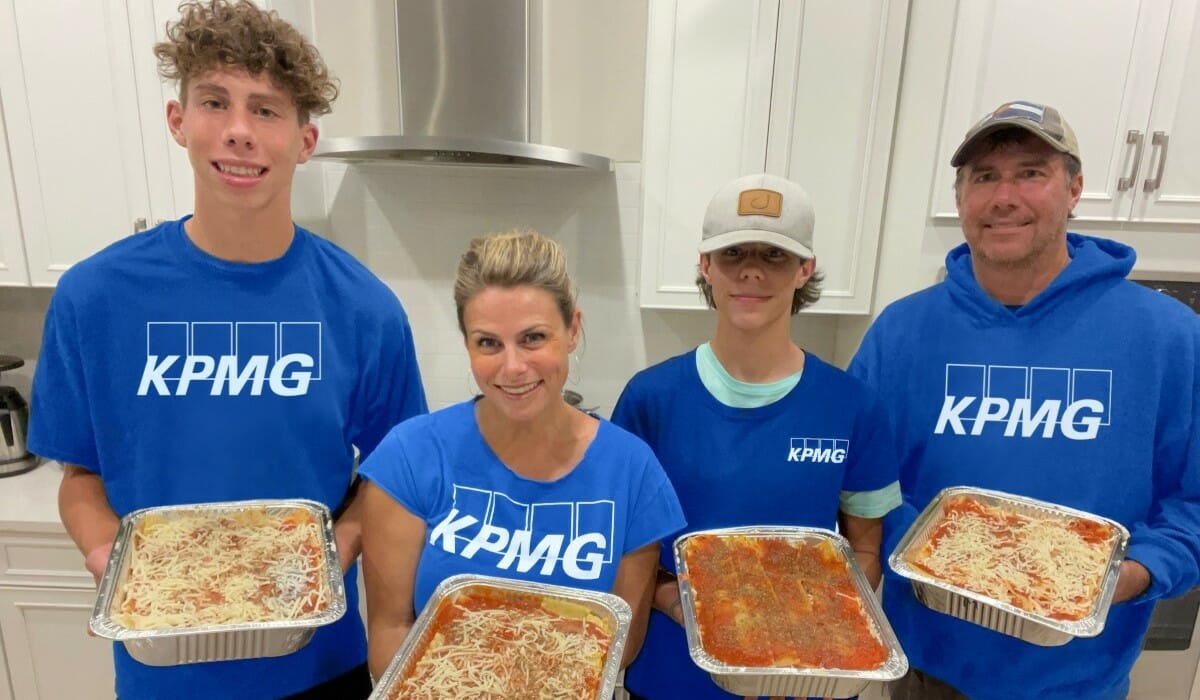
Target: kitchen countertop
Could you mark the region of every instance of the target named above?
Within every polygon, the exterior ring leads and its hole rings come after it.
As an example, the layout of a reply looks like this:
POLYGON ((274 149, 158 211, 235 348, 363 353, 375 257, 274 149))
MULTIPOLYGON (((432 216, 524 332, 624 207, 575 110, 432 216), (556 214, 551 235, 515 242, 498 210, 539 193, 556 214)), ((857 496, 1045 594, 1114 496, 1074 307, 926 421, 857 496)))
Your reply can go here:
POLYGON ((57 503, 57 491, 64 470, 58 462, 46 461, 30 471, 14 476, 0 478, 0 528, 53 533, 65 532, 59 517, 57 503))

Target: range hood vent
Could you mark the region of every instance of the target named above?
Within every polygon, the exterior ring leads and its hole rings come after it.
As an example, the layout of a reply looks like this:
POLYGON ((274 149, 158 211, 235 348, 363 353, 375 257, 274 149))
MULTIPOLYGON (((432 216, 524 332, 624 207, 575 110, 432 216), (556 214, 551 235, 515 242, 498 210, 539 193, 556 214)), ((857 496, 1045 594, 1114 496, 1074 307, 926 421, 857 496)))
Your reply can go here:
POLYGON ((354 162, 371 161, 433 163, 463 165, 574 168, 611 171, 611 161, 606 157, 535 142, 531 123, 540 116, 540 86, 535 69, 540 57, 540 17, 531 18, 530 3, 540 0, 395 0, 394 16, 400 104, 400 133, 326 138, 320 139, 314 157, 354 162))

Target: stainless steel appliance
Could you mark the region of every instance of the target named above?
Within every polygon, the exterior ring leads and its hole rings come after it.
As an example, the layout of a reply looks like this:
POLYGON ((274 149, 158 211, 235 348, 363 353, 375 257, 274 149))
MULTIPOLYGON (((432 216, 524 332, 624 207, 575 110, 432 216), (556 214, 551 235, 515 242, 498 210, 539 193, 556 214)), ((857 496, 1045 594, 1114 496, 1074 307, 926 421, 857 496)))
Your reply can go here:
MULTIPOLYGON (((27 402, 16 389, 10 386, 0 385, 0 477, 18 474, 30 470, 38 464, 38 458, 27 451, 26 441, 29 412, 27 402)), ((25 363, 22 359, 14 356, 0 355, 0 373, 20 368, 25 363)))

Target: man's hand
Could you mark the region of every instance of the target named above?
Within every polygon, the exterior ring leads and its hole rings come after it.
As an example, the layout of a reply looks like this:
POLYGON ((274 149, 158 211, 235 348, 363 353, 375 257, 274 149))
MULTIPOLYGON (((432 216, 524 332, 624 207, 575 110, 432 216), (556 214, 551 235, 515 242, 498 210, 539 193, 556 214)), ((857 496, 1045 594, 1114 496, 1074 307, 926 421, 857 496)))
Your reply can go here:
POLYGON ((1122 562, 1112 602, 1117 603, 1125 602, 1142 594, 1150 587, 1151 577, 1147 569, 1141 564, 1134 560, 1127 559, 1122 562))

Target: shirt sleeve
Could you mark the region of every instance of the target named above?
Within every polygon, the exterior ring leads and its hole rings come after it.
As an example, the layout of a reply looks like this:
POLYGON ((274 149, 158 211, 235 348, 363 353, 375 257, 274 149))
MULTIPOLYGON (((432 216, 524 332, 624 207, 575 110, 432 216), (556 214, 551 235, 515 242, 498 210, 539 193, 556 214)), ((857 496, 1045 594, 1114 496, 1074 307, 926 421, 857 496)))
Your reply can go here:
POLYGON ((844 491, 858 492, 875 491, 885 488, 898 480, 899 449, 889 419, 873 389, 856 382, 862 389, 862 405, 855 417, 853 448, 847 455, 847 465, 842 487, 844 491))
MULTIPOLYGON (((624 555, 653 542, 662 541, 682 530, 686 523, 680 504, 672 486, 658 461, 648 449, 643 449, 641 478, 634 495, 633 505, 630 509, 626 533, 624 555)), ((664 541, 664 546, 671 544, 664 541)))
POLYGON ((393 426, 413 416, 427 413, 427 403, 419 371, 411 329, 406 315, 398 301, 392 298, 392 310, 377 327, 379 336, 361 346, 362 366, 355 392, 353 411, 355 428, 350 439, 359 450, 361 460, 365 460, 393 426))
POLYGON ((1178 376, 1163 385, 1177 387, 1176 398, 1160 409, 1160 425, 1154 450, 1155 498, 1148 519, 1131 527, 1127 557, 1144 565, 1151 575, 1151 586, 1138 600, 1150 600, 1181 595, 1200 582, 1200 316, 1191 335, 1190 350, 1178 348, 1172 354, 1178 376))
POLYGON ((409 426, 398 426, 389 432, 359 467, 359 475, 371 481, 412 514, 425 519, 431 511, 433 505, 428 501, 437 491, 435 484, 429 482, 442 471, 421 459, 415 460, 426 465, 419 473, 413 469, 414 461, 410 452, 409 426))
POLYGON ((612 413, 611 422, 645 441, 647 437, 647 427, 645 418, 644 403, 640 397, 640 392, 637 385, 639 377, 635 376, 626 385, 619 397, 612 413))
POLYGON ((878 490, 866 491, 841 491, 839 499, 839 508, 842 512, 855 517, 872 519, 881 518, 902 503, 902 498, 898 480, 878 490))
POLYGON ((29 450, 41 457, 80 466, 97 473, 101 472, 91 414, 92 409, 80 344, 86 341, 78 327, 78 316, 69 292, 69 279, 64 277, 52 298, 45 320, 42 344, 33 380, 29 435, 29 450))
MULTIPOLYGON (((882 369, 884 362, 882 347, 886 344, 880 341, 881 323, 885 323, 886 312, 869 328, 858 350, 847 368, 849 374, 863 381, 878 395, 886 395, 887 389, 882 382, 882 369)), ((883 558, 885 562, 890 552, 894 551, 900 540, 915 521, 920 512, 901 488, 901 503, 883 517, 883 558)), ((880 402, 881 414, 893 439, 899 434, 899 422, 898 407, 887 402, 880 402)), ((897 466, 903 451, 898 439, 895 443, 895 457, 897 466)), ((885 573, 891 573, 890 569, 885 566, 885 573)))

